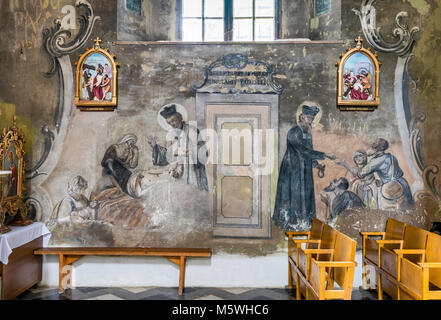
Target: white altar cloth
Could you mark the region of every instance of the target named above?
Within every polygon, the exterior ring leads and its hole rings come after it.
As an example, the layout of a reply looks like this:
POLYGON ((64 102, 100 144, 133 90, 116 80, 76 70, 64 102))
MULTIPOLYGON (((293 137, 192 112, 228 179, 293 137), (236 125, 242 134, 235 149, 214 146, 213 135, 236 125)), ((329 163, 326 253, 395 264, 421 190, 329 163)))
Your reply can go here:
POLYGON ((8 226, 11 230, 10 232, 0 235, 0 260, 3 264, 7 264, 9 255, 11 254, 13 249, 19 247, 40 237, 43 236, 43 247, 46 247, 48 245, 51 234, 43 222, 35 222, 30 225, 26 226, 8 226))

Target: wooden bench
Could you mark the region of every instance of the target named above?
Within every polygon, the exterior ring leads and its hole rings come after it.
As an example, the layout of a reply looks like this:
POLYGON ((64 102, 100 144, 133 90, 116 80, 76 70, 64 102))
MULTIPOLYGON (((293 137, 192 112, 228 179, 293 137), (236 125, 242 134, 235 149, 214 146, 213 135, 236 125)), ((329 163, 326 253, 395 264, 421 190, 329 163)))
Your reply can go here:
POLYGON ((70 287, 70 270, 65 266, 71 266, 76 261, 85 256, 162 256, 179 266, 179 288, 178 293, 182 296, 184 286, 186 259, 189 257, 211 257, 211 249, 207 248, 126 248, 112 247, 108 248, 88 247, 49 247, 47 248, 41 248, 34 251, 35 255, 59 255, 59 292, 63 293, 66 287, 70 287))
POLYGON ((306 294, 305 296, 307 300, 323 300, 338 299, 351 300, 353 281, 355 268, 357 264, 355 261, 356 241, 355 241, 342 233, 337 231, 333 249, 316 249, 314 250, 318 258, 311 258, 309 273, 305 274, 301 272, 300 268, 296 269, 301 282, 306 286, 306 294), (328 259, 319 260, 323 253, 328 259), (340 288, 335 288, 336 283, 340 288))
POLYGON ((400 276, 401 258, 406 257, 411 261, 415 263, 423 262, 425 257, 425 252, 427 237, 429 232, 411 225, 406 224, 404 232, 404 238, 399 242, 400 248, 398 249, 391 249, 383 246, 380 250, 380 264, 378 281, 378 299, 383 300, 383 290, 394 299, 399 300, 400 298, 400 293, 399 286, 400 276))
POLYGON ((290 263, 298 264, 297 252, 301 247, 302 243, 306 243, 306 248, 310 249, 317 248, 317 240, 319 240, 321 236, 322 230, 324 223, 320 220, 314 217, 311 224, 311 229, 308 231, 286 231, 285 234, 288 238, 288 288, 293 290, 293 273, 291 268, 290 263), (307 238, 305 239, 297 239, 300 237, 307 238))
POLYGON ((378 271, 380 264, 380 251, 383 246, 390 249, 396 249, 401 247, 404 235, 405 223, 391 218, 388 218, 384 232, 360 232, 362 239, 362 279, 363 287, 367 288, 366 270, 366 266, 370 265, 374 267, 378 280, 379 275, 378 271), (380 240, 373 239, 381 237, 380 240))
MULTIPOLYGON (((302 293, 306 298, 306 285, 301 280, 302 277, 306 278, 309 276, 311 261, 312 257, 320 261, 329 261, 332 257, 332 250, 334 247, 336 236, 338 232, 337 230, 324 223, 321 235, 319 240, 306 240, 307 245, 309 241, 313 241, 314 244, 317 244, 317 248, 305 248, 299 247, 297 251, 296 257, 290 256, 289 261, 293 272, 296 276, 296 298, 300 301, 302 293)), ((301 244, 306 242, 305 240, 292 240, 297 244, 301 244)))
POLYGON ((431 232, 428 235, 424 258, 424 262, 416 263, 406 258, 401 259, 400 278, 399 284, 400 290, 400 300, 409 299, 422 300, 441 299, 441 236, 431 232))

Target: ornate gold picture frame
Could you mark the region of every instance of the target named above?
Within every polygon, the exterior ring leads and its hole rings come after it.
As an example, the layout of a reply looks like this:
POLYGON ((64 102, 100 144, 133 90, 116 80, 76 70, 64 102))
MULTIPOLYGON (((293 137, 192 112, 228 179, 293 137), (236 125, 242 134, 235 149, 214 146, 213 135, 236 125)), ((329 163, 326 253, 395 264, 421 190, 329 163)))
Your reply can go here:
POLYGON ((117 70, 119 63, 115 62, 115 55, 109 53, 109 48, 103 49, 99 44, 103 41, 96 37, 93 49, 87 49, 80 57, 76 64, 76 88, 75 103, 78 108, 83 111, 113 111, 117 105, 117 70))
POLYGON ((25 163, 23 159, 25 153, 23 148, 24 138, 16 126, 16 118, 14 115, 13 124, 7 131, 4 127, 0 142, 0 171, 4 172, 9 170, 10 174, 1 176, 0 181, 1 198, 0 205, 0 233, 8 232, 9 228, 4 225, 5 215, 15 216, 20 212, 20 216, 11 224, 21 226, 31 224, 33 221, 27 218, 27 208, 23 200, 23 196, 25 188, 24 183, 24 177, 25 163))
POLYGON ((359 36, 355 41, 357 45, 353 48, 349 48, 346 53, 340 55, 341 59, 337 64, 338 70, 338 82, 337 87, 338 91, 337 100, 337 105, 340 110, 345 111, 373 111, 380 105, 379 89, 380 67, 381 63, 377 59, 377 53, 373 53, 370 48, 364 48, 362 44, 363 40, 359 36))

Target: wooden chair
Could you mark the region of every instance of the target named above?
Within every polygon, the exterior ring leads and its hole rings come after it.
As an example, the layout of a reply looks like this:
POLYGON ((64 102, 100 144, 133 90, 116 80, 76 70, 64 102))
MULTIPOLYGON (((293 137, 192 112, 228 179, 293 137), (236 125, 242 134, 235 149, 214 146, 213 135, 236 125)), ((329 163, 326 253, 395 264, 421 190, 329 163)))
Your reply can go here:
POLYGON ((356 242, 341 232, 337 232, 334 248, 325 250, 324 253, 327 254, 331 252, 331 259, 326 261, 322 261, 312 258, 310 266, 310 273, 308 277, 301 276, 300 279, 307 287, 306 292, 306 300, 323 300, 338 299, 351 300, 354 272, 357 263, 355 262, 356 242), (340 288, 334 287, 336 283, 340 288))
MULTIPOLYGON (((390 249, 397 249, 401 246, 404 235, 405 223, 391 218, 388 218, 384 232, 360 232, 362 239, 362 273, 363 287, 367 289, 366 270, 366 266, 369 265, 374 266, 377 272, 380 265, 380 251, 383 246, 390 249), (380 240, 373 239, 381 236, 380 240)), ((377 279, 378 277, 378 271, 377 273, 377 279)))
POLYGON ((400 300, 400 292, 399 288, 401 260, 405 255, 411 262, 416 263, 423 262, 425 257, 425 252, 427 237, 429 232, 425 230, 406 224, 404 233, 404 237, 400 244, 400 249, 390 249, 383 246, 380 250, 380 264, 378 280, 378 299, 383 300, 383 290, 394 299, 400 300))
POLYGON ((290 262, 292 269, 296 274, 296 296, 299 301, 302 294, 306 297, 306 288, 305 284, 301 282, 301 277, 308 277, 310 269, 311 259, 314 258, 319 261, 326 261, 332 259, 333 249, 338 231, 330 226, 324 223, 320 239, 313 241, 317 244, 317 248, 306 248, 304 249, 300 247, 296 254, 297 262, 290 256, 290 262))
POLYGON ((429 233, 428 235, 424 262, 415 263, 406 258, 401 259, 400 278, 399 286, 400 288, 400 300, 411 299, 420 300, 441 299, 441 236, 434 233, 429 233))
MULTIPOLYGON (((306 243, 306 248, 317 248, 319 240, 321 236, 324 223, 320 219, 314 218, 311 224, 311 229, 308 231, 286 231, 285 233, 288 238, 288 263, 292 258, 293 263, 297 264, 298 260, 297 255, 298 250, 301 248, 302 243, 306 243), (306 237, 306 239, 294 239, 297 237, 306 237)), ((292 269, 289 262, 288 265, 288 288, 293 289, 293 276, 292 269)))

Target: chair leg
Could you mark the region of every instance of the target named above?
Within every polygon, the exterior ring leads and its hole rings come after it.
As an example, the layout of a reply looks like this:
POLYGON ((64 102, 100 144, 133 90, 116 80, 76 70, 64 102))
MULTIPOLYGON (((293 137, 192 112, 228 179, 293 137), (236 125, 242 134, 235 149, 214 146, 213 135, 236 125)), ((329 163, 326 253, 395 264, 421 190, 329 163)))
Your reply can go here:
POLYGON ((363 289, 367 289, 368 287, 367 288, 366 268, 366 264, 363 260, 362 265, 362 281, 363 289))
POLYGON ((296 298, 297 300, 301 300, 300 282, 300 277, 297 273, 296 280, 296 298))
POLYGON ((288 263, 288 288, 291 289, 293 288, 293 279, 291 266, 289 260, 288 263))
POLYGON ((378 296, 378 300, 383 300, 382 282, 382 277, 380 272, 378 272, 378 282, 377 286, 378 296))

